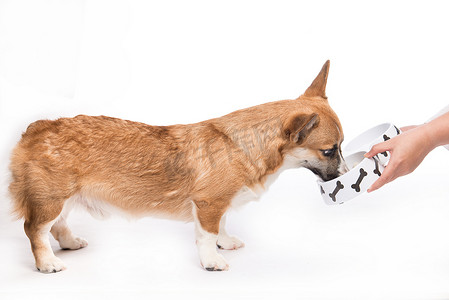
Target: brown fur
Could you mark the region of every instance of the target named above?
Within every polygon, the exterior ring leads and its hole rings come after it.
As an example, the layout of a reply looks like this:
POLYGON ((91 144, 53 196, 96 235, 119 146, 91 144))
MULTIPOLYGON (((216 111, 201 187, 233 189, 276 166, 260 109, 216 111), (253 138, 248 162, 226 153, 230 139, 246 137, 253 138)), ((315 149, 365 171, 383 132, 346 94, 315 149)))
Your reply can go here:
POLYGON ((155 126, 102 116, 95 117, 82 115, 72 118, 62 118, 54 121, 44 120, 31 123, 13 152, 10 167, 13 178, 10 189, 14 204, 14 211, 19 218, 24 218, 26 232, 32 242, 33 251, 37 259, 40 245, 33 243, 33 237, 42 225, 56 219, 61 212, 66 200, 76 195, 102 200, 135 216, 150 215, 154 214, 188 221, 192 220, 192 201, 196 207, 198 218, 204 230, 217 234, 221 217, 230 205, 232 199, 243 186, 251 187, 264 183, 267 176, 276 172, 283 162, 285 156, 299 146, 311 151, 322 160, 327 160, 319 152, 323 149, 332 148, 334 144, 340 145, 342 137, 341 126, 336 115, 329 106, 324 91, 329 66, 328 62, 305 94, 297 99, 272 102, 236 111, 225 116, 190 125, 155 126))

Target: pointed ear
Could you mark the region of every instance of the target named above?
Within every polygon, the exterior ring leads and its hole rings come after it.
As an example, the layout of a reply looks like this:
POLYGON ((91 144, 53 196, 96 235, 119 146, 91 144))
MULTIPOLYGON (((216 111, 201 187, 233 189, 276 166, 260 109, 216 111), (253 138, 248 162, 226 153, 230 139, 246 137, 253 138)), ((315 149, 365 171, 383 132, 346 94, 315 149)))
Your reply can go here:
POLYGON ((299 114, 293 117, 290 121, 285 131, 290 140, 291 141, 298 144, 302 144, 310 133, 319 123, 319 117, 317 113, 313 113, 308 115, 306 114, 299 114))
POLYGON ((328 59, 325 64, 323 66, 320 72, 312 83, 306 91, 305 90, 304 96, 309 97, 314 97, 319 96, 325 99, 327 99, 325 92, 328 75, 329 70, 330 62, 328 59))

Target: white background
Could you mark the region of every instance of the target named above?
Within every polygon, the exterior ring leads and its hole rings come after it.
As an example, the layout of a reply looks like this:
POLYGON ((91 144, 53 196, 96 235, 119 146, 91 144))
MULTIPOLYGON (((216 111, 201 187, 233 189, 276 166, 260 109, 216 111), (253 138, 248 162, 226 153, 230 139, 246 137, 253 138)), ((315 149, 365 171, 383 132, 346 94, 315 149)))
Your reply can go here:
POLYGON ((326 206, 321 198, 312 173, 306 170, 286 170, 259 203, 252 203, 229 216, 228 231, 241 237, 247 243, 245 248, 234 252, 222 251, 232 267, 228 272, 206 272, 201 269, 194 242, 193 225, 164 220, 146 219, 130 222, 117 218, 99 222, 82 212, 72 214, 69 222, 74 232, 89 240, 90 246, 78 251, 60 251, 52 239, 55 252, 68 266, 67 271, 48 275, 38 273, 21 223, 8 216, 7 167, 10 151, 28 124, 34 120, 82 114, 114 116, 159 125, 196 122, 225 114, 234 110, 274 100, 295 98, 304 92, 327 59, 332 60, 327 90, 330 103, 341 119, 347 141, 371 126, 390 120, 399 126, 422 123, 448 103, 447 87, 449 82, 448 8, 444 1, 400 2, 387 1, 353 2, 329 1, 158 1, 12 1, 1 0, 0 5, 0 161, 2 181, 0 188, 0 299, 38 299, 56 295, 61 299, 112 297, 158 299, 220 299, 224 298, 287 299, 449 299, 449 167, 449 152, 436 148, 413 174, 399 179, 373 194, 365 194, 341 206, 326 206))

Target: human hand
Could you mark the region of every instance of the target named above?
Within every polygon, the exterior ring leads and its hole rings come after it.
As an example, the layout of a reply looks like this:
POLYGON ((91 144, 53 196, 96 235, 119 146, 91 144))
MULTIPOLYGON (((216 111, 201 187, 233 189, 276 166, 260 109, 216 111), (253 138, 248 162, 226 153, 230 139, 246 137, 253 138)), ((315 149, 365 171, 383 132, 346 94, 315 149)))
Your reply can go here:
POLYGON ((407 126, 400 128, 401 131, 404 132, 415 128, 419 126, 417 125, 411 125, 407 126))
POLYGON ((373 183, 367 192, 371 192, 376 190, 399 177, 406 175, 414 171, 420 164, 426 156, 434 147, 429 139, 427 124, 425 124, 418 126, 408 126, 400 129, 404 132, 403 133, 384 142, 374 145, 370 151, 365 154, 365 157, 372 157, 381 152, 390 151, 390 160, 383 173, 377 181, 373 183))

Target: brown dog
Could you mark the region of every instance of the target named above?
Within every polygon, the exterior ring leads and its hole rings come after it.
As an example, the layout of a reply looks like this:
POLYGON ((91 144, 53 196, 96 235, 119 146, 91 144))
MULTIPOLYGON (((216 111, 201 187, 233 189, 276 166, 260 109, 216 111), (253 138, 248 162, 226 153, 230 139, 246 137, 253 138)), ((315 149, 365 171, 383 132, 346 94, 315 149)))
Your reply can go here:
POLYGON ((25 231, 30 240, 37 267, 41 272, 56 272, 65 269, 63 262, 55 256, 50 246, 48 232, 52 233, 63 249, 77 249, 87 246, 87 241, 72 234, 66 223, 69 212, 75 205, 81 205, 95 216, 106 217, 112 212, 121 212, 137 217, 152 215, 195 222, 197 243, 202 266, 208 270, 228 270, 228 265, 222 255, 217 252, 217 246, 224 249, 237 249, 244 245, 240 240, 227 234, 224 228, 226 211, 230 208, 258 198, 281 172, 288 168, 306 167, 324 180, 331 180, 347 170, 339 149, 344 135, 339 120, 329 105, 325 93, 329 64, 328 60, 319 74, 303 95, 296 99, 273 102, 233 112, 225 116, 190 125, 154 126, 102 116, 94 117, 81 115, 74 118, 63 118, 53 121, 43 120, 31 123, 13 152, 10 167, 13 179, 10 188, 16 215, 25 219, 25 231))

